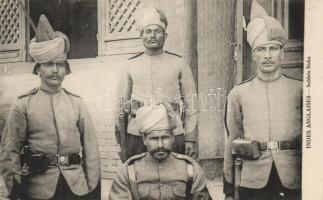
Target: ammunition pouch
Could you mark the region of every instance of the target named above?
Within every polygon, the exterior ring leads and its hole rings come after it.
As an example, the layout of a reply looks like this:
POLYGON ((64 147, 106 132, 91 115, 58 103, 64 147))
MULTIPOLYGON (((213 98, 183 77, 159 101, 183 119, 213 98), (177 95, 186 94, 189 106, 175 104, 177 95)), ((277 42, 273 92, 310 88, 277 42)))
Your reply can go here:
POLYGON ((39 154, 34 154, 26 155, 26 158, 25 163, 27 164, 29 171, 29 173, 36 174, 44 173, 47 169, 49 165, 49 163, 48 159, 47 159, 45 154, 41 153, 37 153, 39 154))
POLYGON ((236 157, 238 157, 246 159, 255 159, 259 158, 261 153, 260 154, 259 144, 256 140, 238 139, 234 139, 232 145, 232 154, 236 157))

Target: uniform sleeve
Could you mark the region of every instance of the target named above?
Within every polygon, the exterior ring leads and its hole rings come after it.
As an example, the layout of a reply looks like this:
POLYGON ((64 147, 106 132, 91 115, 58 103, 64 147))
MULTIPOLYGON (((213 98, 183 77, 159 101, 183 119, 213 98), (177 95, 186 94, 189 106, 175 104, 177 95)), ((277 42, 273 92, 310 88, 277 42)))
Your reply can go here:
POLYGON ((179 79, 180 88, 182 97, 184 101, 185 107, 186 105, 185 114, 184 124, 185 134, 185 141, 189 141, 196 142, 197 140, 197 132, 198 112, 199 114, 198 107, 198 99, 195 82, 193 76, 192 72, 190 68, 187 64, 183 64, 181 71, 181 73, 179 79))
POLYGON ((224 163, 224 193, 228 194, 233 192, 233 187, 232 182, 233 184, 232 169, 233 165, 232 150, 232 144, 233 140, 239 137, 243 136, 242 117, 241 102, 238 89, 236 87, 232 89, 232 90, 228 96, 226 105, 225 118, 225 126, 227 133, 225 137, 224 163))
POLYGON ((79 130, 82 136, 82 148, 83 162, 83 166, 87 179, 89 190, 92 191, 95 189, 99 181, 100 177, 100 158, 97 140, 96 137, 96 132, 93 125, 92 120, 85 104, 81 101, 80 106, 80 116, 79 120, 78 125, 79 130))
POLYGON ((194 171, 193 182, 191 190, 191 195, 190 199, 195 200, 211 200, 211 198, 207 189, 206 184, 207 179, 203 170, 196 162, 193 166, 194 166, 194 171))
POLYGON ((127 166, 125 165, 123 165, 119 170, 116 175, 116 176, 113 181, 111 188, 110 188, 108 200, 130 200, 134 199, 132 197, 129 179, 128 177, 127 166))
POLYGON ((22 102, 20 101, 14 104, 10 110, 4 129, 1 142, 0 151, 0 171, 6 186, 7 187, 0 190, 6 192, 8 196, 11 192, 13 187, 13 183, 16 182, 20 183, 20 173, 21 169, 20 162, 20 152, 25 140, 27 132, 27 126, 26 113, 23 106, 22 102), (16 179, 16 181, 13 180, 16 179))

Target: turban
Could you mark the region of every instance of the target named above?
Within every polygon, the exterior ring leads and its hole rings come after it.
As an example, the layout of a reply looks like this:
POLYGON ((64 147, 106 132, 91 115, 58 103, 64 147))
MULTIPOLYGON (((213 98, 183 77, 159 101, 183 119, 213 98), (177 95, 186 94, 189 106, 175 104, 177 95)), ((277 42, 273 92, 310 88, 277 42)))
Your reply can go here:
POLYGON ((160 10, 154 7, 149 7, 151 8, 143 8, 137 12, 136 21, 138 31, 141 32, 146 26, 154 24, 159 26, 163 28, 164 30, 167 28, 167 24, 168 24, 166 16, 163 11, 160 10))
POLYGON ((31 41, 29 53, 32 58, 38 63, 55 62, 61 62, 66 60, 67 58, 67 51, 69 46, 69 42, 67 36, 62 33, 58 32, 54 32, 56 37, 51 40, 39 42, 36 42, 36 38, 33 38, 31 41))
POLYGON ((287 39, 283 28, 280 22, 274 18, 269 16, 266 12, 259 4, 256 0, 252 2, 250 18, 251 20, 248 25, 247 28, 247 40, 250 46, 254 49, 258 46, 271 43, 278 44, 283 46, 286 42, 287 39))
POLYGON ((64 34, 58 31, 54 32, 48 20, 45 15, 41 15, 39 21, 36 32, 36 37, 31 40, 29 52, 30 55, 34 60, 37 64, 34 66, 33 73, 37 75, 37 66, 42 63, 52 62, 54 63, 61 62, 65 61, 66 65, 66 74, 72 73, 71 72, 69 65, 67 61, 67 53, 70 49, 70 45, 68 37, 64 34))
POLYGON ((136 115, 135 121, 139 130, 139 133, 143 134, 153 132, 151 131, 172 130, 176 128, 176 119, 169 116, 168 112, 167 112, 165 107, 163 104, 159 104, 158 106, 154 108, 151 106, 146 106, 142 107, 137 110, 136 115))

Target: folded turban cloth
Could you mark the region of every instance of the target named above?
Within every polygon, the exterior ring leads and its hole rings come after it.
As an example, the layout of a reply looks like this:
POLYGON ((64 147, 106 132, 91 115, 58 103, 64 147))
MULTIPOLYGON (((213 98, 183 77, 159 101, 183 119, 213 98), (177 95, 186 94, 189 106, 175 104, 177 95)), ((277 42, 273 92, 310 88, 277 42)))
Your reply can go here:
POLYGON ((247 28, 247 40, 250 46, 251 46, 253 50, 258 46, 271 43, 278 44, 283 46, 286 42, 287 38, 283 28, 280 22, 274 18, 269 16, 266 12, 259 4, 256 0, 254 0, 251 7, 251 12, 250 16, 251 20, 248 25, 247 28))
POLYGON ((36 38, 32 38, 29 51, 30 56, 38 63, 55 62, 61 62, 66 60, 67 58, 67 53, 69 50, 70 45, 67 36, 60 32, 56 31, 55 34, 55 38, 51 40, 39 42, 36 42, 36 38))
POLYGON ((154 7, 151 7, 147 8, 143 8, 139 10, 138 11, 136 18, 137 29, 140 33, 146 26, 154 24, 159 26, 163 28, 165 30, 167 27, 167 20, 166 16, 163 11, 160 10, 154 7))
POLYGON ((177 126, 176 119, 171 117, 167 112, 165 107, 163 104, 159 104, 157 107, 147 106, 142 107, 137 110, 136 115, 135 121, 141 135, 142 134, 149 133, 153 131, 170 130, 174 130, 177 126))

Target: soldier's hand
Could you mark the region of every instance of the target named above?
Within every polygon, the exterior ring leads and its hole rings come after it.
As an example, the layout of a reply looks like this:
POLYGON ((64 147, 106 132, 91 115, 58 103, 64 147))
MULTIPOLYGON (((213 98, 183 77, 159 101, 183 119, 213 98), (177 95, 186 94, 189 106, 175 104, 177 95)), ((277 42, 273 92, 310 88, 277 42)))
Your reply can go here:
POLYGON ((234 196, 230 194, 226 194, 225 196, 225 200, 234 200, 234 196))
POLYGON ((195 142, 187 141, 185 141, 185 154, 191 157, 194 157, 195 159, 196 155, 196 151, 195 142))

